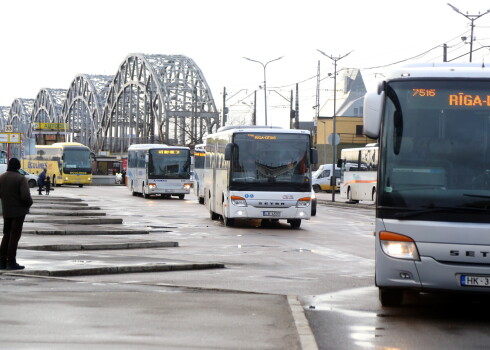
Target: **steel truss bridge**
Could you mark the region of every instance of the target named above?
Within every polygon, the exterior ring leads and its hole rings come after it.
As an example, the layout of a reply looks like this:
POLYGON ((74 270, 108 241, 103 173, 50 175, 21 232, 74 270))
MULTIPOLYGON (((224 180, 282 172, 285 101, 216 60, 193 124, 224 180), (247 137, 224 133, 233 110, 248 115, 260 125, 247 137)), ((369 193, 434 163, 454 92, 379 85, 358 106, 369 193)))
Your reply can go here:
POLYGON ((114 76, 80 74, 75 77, 67 90, 61 89, 42 88, 35 99, 16 98, 10 107, 0 107, 0 131, 5 130, 5 125, 12 125, 14 132, 21 132, 26 137, 33 138, 36 133, 42 133, 38 126, 42 123, 54 123, 63 127, 55 132, 64 135, 66 140, 83 143, 88 146, 97 154, 105 151, 122 154, 126 152, 129 145, 136 143, 160 143, 191 146, 202 143, 205 135, 215 132, 220 125, 219 116, 211 91, 202 72, 191 58, 180 55, 162 55, 130 54, 125 59, 114 76))

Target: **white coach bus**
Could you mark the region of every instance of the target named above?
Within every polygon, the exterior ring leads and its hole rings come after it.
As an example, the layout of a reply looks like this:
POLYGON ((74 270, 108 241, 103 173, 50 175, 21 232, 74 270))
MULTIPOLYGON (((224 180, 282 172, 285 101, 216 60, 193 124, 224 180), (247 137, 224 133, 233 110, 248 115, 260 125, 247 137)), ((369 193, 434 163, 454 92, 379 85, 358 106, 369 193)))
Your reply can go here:
POLYGON ((366 94, 364 104, 364 131, 367 136, 379 139, 379 167, 377 192, 375 262, 375 279, 382 305, 400 305, 403 301, 404 291, 411 290, 426 292, 439 291, 490 293, 490 69, 480 64, 435 63, 403 66, 391 72, 379 86, 378 91, 366 94))
POLYGON ((194 153, 194 187, 193 185, 194 192, 200 204, 204 204, 204 171, 205 157, 206 153, 204 144, 199 144, 195 146, 194 153))
POLYGON ((366 147, 342 149, 339 164, 341 168, 340 191, 341 198, 348 199, 349 201, 357 203, 361 200, 375 201, 376 197, 377 174, 378 166, 378 146, 375 144, 368 144, 366 147))
POLYGON ((317 151, 313 149, 310 132, 305 130, 288 130, 279 128, 246 126, 234 127, 227 126, 220 129, 217 133, 208 136, 206 142, 206 153, 204 198, 206 206, 210 213, 211 219, 215 220, 222 217, 226 226, 233 226, 236 219, 259 219, 275 221, 281 219, 286 220, 294 228, 300 227, 302 219, 311 219, 311 165, 317 161, 317 151))
POLYGON ((187 147, 169 146, 162 144, 135 144, 130 146, 128 150, 127 183, 133 195, 142 194, 146 199, 153 195, 159 195, 169 199, 172 195, 184 199, 185 195, 190 193, 191 184, 190 175, 190 149, 187 147))

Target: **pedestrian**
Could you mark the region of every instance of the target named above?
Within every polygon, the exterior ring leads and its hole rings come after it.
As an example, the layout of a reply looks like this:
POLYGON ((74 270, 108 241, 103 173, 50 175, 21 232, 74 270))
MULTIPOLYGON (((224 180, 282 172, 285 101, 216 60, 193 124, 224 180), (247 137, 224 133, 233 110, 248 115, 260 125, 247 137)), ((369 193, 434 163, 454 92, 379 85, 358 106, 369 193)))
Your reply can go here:
POLYGON ((126 171, 124 170, 122 170, 121 177, 122 184, 125 185, 125 183, 126 171))
POLYGON ((24 220, 33 202, 27 180, 23 175, 18 172, 20 168, 20 161, 16 158, 11 158, 8 163, 7 171, 0 176, 0 196, 2 208, 2 213, 4 221, 3 236, 0 246, 0 269, 17 270, 24 269, 25 267, 17 263, 16 258, 18 243, 21 237, 24 220))
POLYGON ((39 174, 38 181, 38 189, 39 195, 42 195, 42 191, 44 186, 45 186, 46 173, 46 169, 42 169, 44 170, 39 174))
POLYGON ((45 187, 46 195, 49 195, 50 192, 51 182, 49 174, 47 177, 46 175, 45 183, 45 187))

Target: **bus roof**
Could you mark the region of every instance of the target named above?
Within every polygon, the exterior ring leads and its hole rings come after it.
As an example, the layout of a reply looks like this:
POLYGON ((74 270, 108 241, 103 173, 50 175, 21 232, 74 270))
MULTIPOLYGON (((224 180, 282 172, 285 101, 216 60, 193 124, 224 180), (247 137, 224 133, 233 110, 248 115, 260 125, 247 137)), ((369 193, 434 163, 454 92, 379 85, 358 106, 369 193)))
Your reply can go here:
MULTIPOLYGON (((309 130, 293 129, 285 129, 280 127, 260 126, 229 126, 225 127, 219 128, 217 134, 223 134, 246 133, 272 133, 270 132, 277 133, 281 133, 306 134, 310 135, 311 134, 309 130)), ((212 134, 207 136, 212 138, 212 134)))
POLYGON ((416 63, 398 66, 389 71, 387 75, 387 80, 398 79, 421 78, 429 78, 427 77, 436 78, 490 78, 490 68, 485 67, 485 65, 481 63, 455 63, 443 62, 441 63, 416 63))
POLYGON ((74 146, 79 147, 89 148, 85 145, 80 143, 74 142, 58 142, 50 145, 36 145, 36 147, 56 148, 72 147, 74 146))
POLYGON ((128 151, 131 150, 141 150, 160 149, 186 149, 190 150, 190 148, 185 146, 171 146, 164 144, 133 144, 129 146, 128 151))

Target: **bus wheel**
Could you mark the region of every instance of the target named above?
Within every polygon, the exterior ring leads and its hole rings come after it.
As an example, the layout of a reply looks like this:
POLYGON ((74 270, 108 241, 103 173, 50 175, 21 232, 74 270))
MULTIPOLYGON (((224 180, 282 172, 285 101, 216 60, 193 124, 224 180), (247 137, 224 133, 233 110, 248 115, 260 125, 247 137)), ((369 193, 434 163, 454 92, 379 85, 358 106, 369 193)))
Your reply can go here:
POLYGON ((233 227, 235 224, 235 219, 231 218, 227 218, 224 214, 223 217, 223 221, 225 225, 225 226, 229 227, 233 227))
POLYGON ((383 288, 379 288, 379 299, 381 303, 382 306, 391 307, 389 306, 393 307, 400 306, 403 301, 403 291, 398 289, 383 288))
POLYGON ((146 194, 146 190, 144 186, 143 187, 142 189, 143 197, 148 199, 149 197, 150 199, 150 196, 147 192, 146 194))
POLYGON ((79 188, 83 188, 83 184, 79 184, 78 186, 79 188))
POLYGON ((352 197, 352 192, 350 186, 347 191, 347 195, 349 202, 353 203, 357 203, 359 202, 358 200, 354 200, 352 197))
POLYGON ((186 195, 182 194, 177 197, 181 200, 182 200, 186 197, 184 196, 186 195))
POLYGON ((204 204, 205 202, 203 201, 205 201, 204 197, 199 197, 198 200, 199 204, 204 204))
POLYGON ((372 193, 372 201, 376 202, 376 188, 373 188, 372 193))
POLYGON ((317 193, 321 191, 321 187, 317 184, 315 184, 314 186, 313 184, 313 189, 315 193, 317 193))
POLYGON ((301 219, 292 219, 288 220, 288 222, 291 226, 293 228, 299 228, 301 224, 301 219))
POLYGON ((211 220, 217 220, 219 219, 219 215, 211 210, 210 211, 210 216, 211 220))
POLYGON ((131 192, 133 196, 136 196, 137 194, 134 190, 133 182, 131 182, 131 192))

